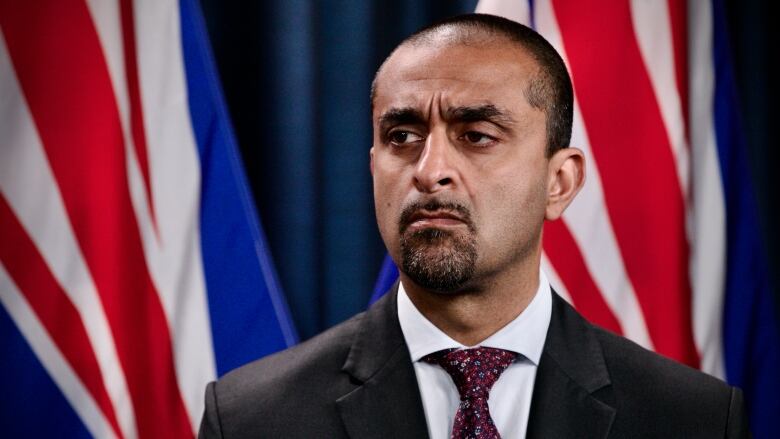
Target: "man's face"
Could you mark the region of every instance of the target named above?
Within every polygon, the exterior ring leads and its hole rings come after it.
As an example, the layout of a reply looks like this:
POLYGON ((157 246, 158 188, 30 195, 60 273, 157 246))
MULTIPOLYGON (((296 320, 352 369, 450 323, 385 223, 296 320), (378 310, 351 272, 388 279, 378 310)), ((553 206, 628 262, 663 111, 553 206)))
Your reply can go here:
POLYGON ((521 47, 502 41, 495 41, 490 44, 430 44, 402 47, 387 61, 377 80, 373 112, 374 137, 371 158, 376 214, 381 235, 392 257, 403 273, 421 287, 443 293, 449 293, 482 289, 495 275, 515 269, 530 257, 538 257, 541 230, 547 201, 548 160, 545 155, 546 137, 544 112, 530 106, 524 94, 530 80, 539 67, 521 47))

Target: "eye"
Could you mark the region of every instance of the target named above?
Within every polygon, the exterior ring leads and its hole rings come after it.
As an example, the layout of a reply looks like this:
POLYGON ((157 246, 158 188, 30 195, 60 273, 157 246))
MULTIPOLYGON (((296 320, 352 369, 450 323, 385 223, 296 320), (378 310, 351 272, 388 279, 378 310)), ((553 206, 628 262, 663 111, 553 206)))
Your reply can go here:
POLYGON ((390 143, 397 145, 403 145, 415 142, 423 141, 423 137, 419 135, 409 131, 397 130, 389 133, 387 137, 390 143))
POLYGON ((495 138, 486 134, 475 131, 469 131, 462 135, 461 138, 463 140, 474 146, 481 147, 486 147, 492 145, 496 140, 495 138))

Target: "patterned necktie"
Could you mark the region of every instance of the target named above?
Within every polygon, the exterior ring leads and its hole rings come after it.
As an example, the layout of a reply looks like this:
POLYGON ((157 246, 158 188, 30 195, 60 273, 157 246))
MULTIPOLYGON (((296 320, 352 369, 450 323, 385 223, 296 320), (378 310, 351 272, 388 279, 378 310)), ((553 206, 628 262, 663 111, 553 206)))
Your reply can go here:
POLYGON ((488 402, 490 390, 503 371, 513 362, 517 354, 509 351, 493 348, 479 347, 477 348, 460 350, 448 349, 433 353, 422 358, 426 362, 440 365, 451 375, 460 395, 460 404, 456 414, 451 435, 452 439, 490 439, 501 438, 489 413, 488 402))

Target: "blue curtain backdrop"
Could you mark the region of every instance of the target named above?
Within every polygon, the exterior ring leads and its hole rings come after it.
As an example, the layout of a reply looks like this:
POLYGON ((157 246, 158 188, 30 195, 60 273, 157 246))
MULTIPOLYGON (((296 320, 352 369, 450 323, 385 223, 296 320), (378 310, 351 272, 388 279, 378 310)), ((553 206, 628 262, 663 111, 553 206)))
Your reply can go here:
MULTIPOLYGON (((368 159, 371 137, 369 86, 377 67, 399 41, 418 28, 445 16, 473 11, 477 1, 326 1, 281 0, 257 2, 233 2, 201 0, 234 126, 281 281, 302 340, 310 337, 366 308, 385 252, 375 224, 368 159)), ((770 258, 775 285, 780 285, 779 187, 772 177, 780 158, 771 127, 778 119, 777 57, 778 15, 770 10, 768 0, 736 1, 726 2, 749 155, 762 221, 762 231, 770 258)))

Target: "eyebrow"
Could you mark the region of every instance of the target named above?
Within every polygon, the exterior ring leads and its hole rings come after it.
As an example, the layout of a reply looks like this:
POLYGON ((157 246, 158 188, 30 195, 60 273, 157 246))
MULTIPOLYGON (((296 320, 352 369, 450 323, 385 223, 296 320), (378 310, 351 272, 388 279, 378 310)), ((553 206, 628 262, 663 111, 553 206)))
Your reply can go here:
POLYGON ((405 107, 401 108, 391 108, 379 117, 379 123, 380 131, 383 132, 390 127, 398 125, 410 124, 420 124, 425 123, 425 119, 422 113, 418 110, 411 107, 405 107))
POLYGON ((477 106, 465 106, 449 108, 446 112, 445 117, 452 121, 464 123, 484 121, 490 122, 496 125, 503 130, 507 130, 517 122, 508 111, 505 111, 491 104, 486 104, 477 106))

